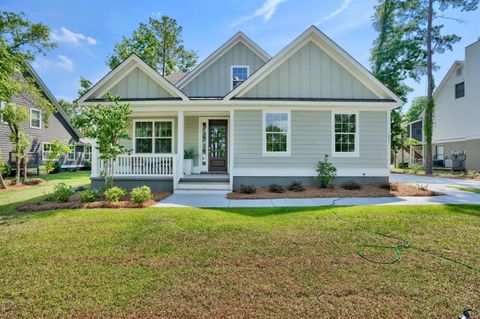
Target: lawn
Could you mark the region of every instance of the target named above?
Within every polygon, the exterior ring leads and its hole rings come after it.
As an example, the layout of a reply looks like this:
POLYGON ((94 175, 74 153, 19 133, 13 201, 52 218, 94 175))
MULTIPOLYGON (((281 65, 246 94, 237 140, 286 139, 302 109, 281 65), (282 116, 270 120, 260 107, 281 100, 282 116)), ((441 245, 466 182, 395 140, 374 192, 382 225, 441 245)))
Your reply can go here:
POLYGON ((479 193, 480 195, 480 189, 476 188, 463 187, 451 186, 446 186, 449 188, 455 189, 463 191, 471 192, 475 193, 479 193))
MULTIPOLYGON (((480 206, 361 207, 327 208, 196 209, 180 208, 69 210, 22 214, 12 211, 15 199, 10 197, 9 208, 0 212, 0 317, 49 317, 106 317, 223 318, 227 317, 284 318, 302 317, 323 318, 456 318, 466 304, 480 310, 480 273, 413 249, 403 250, 400 262, 392 265, 375 264, 361 258, 354 252, 357 243, 392 244, 391 240, 375 235, 373 231, 386 231, 409 239, 411 243, 480 266, 478 243, 480 227, 480 206), (351 223, 362 223, 362 227, 351 223)), ((371 257, 386 260, 394 256, 394 250, 365 251, 371 257)), ((42 192, 35 190, 36 195, 27 196, 38 197, 42 192)))
MULTIPOLYGON (((478 175, 474 176, 470 175, 469 176, 467 172, 461 171, 456 171, 437 169, 433 169, 432 175, 435 176, 449 178, 460 178, 471 179, 473 178, 478 179, 479 177, 478 175)), ((423 169, 417 170, 415 170, 411 168, 399 168, 391 166, 391 173, 406 174, 421 175, 425 175, 425 171, 423 169)))

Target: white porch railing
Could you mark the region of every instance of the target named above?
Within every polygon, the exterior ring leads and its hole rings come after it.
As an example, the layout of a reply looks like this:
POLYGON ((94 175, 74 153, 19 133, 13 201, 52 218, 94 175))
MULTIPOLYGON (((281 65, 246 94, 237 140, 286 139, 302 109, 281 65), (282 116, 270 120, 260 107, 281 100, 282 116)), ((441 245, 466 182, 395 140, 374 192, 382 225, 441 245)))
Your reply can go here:
MULTIPOLYGON (((118 156, 114 164, 114 176, 148 176, 152 177, 161 176, 175 176, 176 164, 176 155, 156 154, 136 154, 132 155, 122 155, 118 156)), ((96 160, 98 171, 96 172, 100 173, 104 171, 104 162, 99 159, 96 160)))

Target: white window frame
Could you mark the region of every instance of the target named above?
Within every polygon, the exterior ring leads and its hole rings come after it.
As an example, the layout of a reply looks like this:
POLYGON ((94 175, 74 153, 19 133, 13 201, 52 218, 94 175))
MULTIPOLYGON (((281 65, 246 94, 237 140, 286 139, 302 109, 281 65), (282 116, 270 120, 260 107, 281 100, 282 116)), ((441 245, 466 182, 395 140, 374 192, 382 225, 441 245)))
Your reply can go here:
POLYGON ((262 113, 262 156, 291 156, 291 110, 263 110, 262 113), (266 114, 276 114, 278 113, 283 114, 287 114, 287 150, 284 152, 275 152, 267 151, 266 138, 266 114))
MULTIPOLYGON (((133 140, 132 144, 133 148, 133 153, 141 155, 142 154, 175 154, 175 137, 176 133, 175 128, 175 120, 170 118, 166 119, 160 119, 162 118, 158 119, 139 119, 133 120, 133 129, 132 127, 133 133, 132 132, 133 137, 132 141, 133 140), (172 152, 170 153, 155 153, 155 128, 155 122, 171 122, 172 124, 172 138, 171 136, 172 144, 172 152), (137 153, 136 150, 136 123, 138 122, 151 122, 152 124, 152 135, 151 139, 153 144, 152 145, 152 152, 150 153, 137 153)), ((156 137, 159 138, 161 137, 156 137)))
MULTIPOLYGON (((0 110, 4 110, 6 106, 6 103, 2 101, 0 101, 0 110)), ((4 113, 0 114, 0 122, 2 123, 6 123, 3 119, 3 114, 4 113)))
POLYGON ((350 111, 344 110, 346 111, 331 111, 331 139, 332 147, 331 151, 332 157, 359 157, 359 142, 360 136, 359 115, 359 111, 350 111), (356 129, 354 137, 354 142, 355 152, 335 152, 335 115, 355 115, 356 122, 355 125, 356 129))
POLYGON ((91 161, 92 146, 88 145, 84 145, 84 160, 87 161, 91 161), (88 149, 89 151, 86 150, 88 149))
POLYGON ((32 108, 30 108, 30 128, 39 129, 43 128, 42 127, 42 114, 41 110, 36 109, 32 108), (39 112, 39 126, 33 126, 32 123, 32 113, 35 111, 39 112))
POLYGON ((67 154, 67 161, 75 161, 76 159, 76 145, 69 145, 70 149, 72 150, 71 152, 67 154))
POLYGON ((247 77, 243 82, 247 80, 250 74, 249 69, 249 65, 231 65, 230 80, 230 90, 232 90, 234 89, 233 84, 233 69, 236 68, 246 68, 247 70, 247 77))
POLYGON ((51 143, 47 142, 42 142, 42 161, 46 161, 48 160, 48 156, 46 154, 47 152, 45 150, 45 145, 51 145, 51 143))

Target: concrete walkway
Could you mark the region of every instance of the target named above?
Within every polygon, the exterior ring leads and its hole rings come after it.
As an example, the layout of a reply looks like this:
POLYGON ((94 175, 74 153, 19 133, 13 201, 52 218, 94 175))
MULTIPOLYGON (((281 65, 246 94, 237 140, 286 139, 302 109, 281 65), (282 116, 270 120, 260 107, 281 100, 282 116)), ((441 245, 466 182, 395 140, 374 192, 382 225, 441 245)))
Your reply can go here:
POLYGON ((480 189, 480 181, 433 177, 407 175, 401 174, 392 174, 390 181, 417 184, 427 184, 429 189, 446 194, 444 196, 422 197, 388 197, 366 198, 318 198, 296 199, 263 199, 241 200, 232 200, 228 199, 223 195, 191 195, 175 194, 157 203, 154 207, 217 207, 221 208, 230 207, 288 207, 311 206, 329 206, 333 203, 337 206, 364 205, 426 205, 449 204, 480 204, 480 194, 448 188, 447 186, 467 187, 480 189))

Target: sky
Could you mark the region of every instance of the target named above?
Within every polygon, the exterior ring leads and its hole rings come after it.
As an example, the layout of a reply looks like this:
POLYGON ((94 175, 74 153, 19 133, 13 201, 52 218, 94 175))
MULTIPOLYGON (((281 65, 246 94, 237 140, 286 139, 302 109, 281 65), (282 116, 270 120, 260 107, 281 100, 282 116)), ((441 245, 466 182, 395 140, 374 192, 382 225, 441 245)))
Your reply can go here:
MULTIPOLYGON (((71 100, 77 97, 80 76, 85 77, 95 83, 110 70, 105 62, 115 43, 121 40, 122 36, 130 36, 139 23, 148 21, 148 17, 157 17, 167 15, 177 20, 182 27, 184 44, 187 49, 197 51, 200 62, 238 31, 243 31, 272 56, 278 52, 311 25, 315 25, 362 64, 369 69, 369 56, 373 41, 377 35, 370 24, 376 0, 245 0, 241 1, 219 0, 138 0, 134 1, 120 0, 111 1, 89 0, 0 0, 0 11, 24 12, 31 21, 43 23, 50 27, 52 40, 58 43, 58 47, 47 54, 38 56, 32 65, 56 97, 71 100)), ((464 48, 477 40, 480 36, 480 10, 475 12, 463 13, 457 11, 448 13, 449 16, 462 19, 463 23, 448 19, 438 21, 445 25, 444 31, 462 36, 462 40, 454 45, 453 50, 434 57, 440 68, 434 75, 438 84, 454 61, 464 59, 464 48)), ((416 90, 409 95, 405 109, 415 96, 425 95, 426 90, 425 80, 418 82, 410 80, 406 83, 416 90)))

